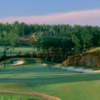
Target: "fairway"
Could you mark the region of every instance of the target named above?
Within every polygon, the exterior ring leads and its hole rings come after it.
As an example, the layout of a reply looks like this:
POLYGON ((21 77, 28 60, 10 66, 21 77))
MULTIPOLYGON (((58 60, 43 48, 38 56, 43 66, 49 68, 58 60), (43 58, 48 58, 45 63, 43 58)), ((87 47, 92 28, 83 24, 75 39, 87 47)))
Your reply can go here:
POLYGON ((61 99, 62 100, 99 100, 100 96, 100 73, 90 73, 92 74, 84 73, 79 73, 72 71, 68 71, 63 69, 59 69, 53 68, 46 66, 32 65, 28 64, 26 65, 20 65, 16 68, 12 68, 0 69, 0 89, 3 90, 7 90, 32 92, 45 94, 57 97, 61 99), (26 67, 21 67, 24 66, 26 67))
MULTIPOLYGON (((16 55, 19 51, 23 54, 28 52, 31 53, 32 49, 31 47, 14 47, 14 53, 13 54, 16 55)), ((0 46, 0 55, 2 55, 4 51, 4 47, 2 46, 0 46)), ((10 49, 5 53, 8 55, 10 55, 11 54, 11 50, 10 49)), ((33 51, 37 51, 37 49, 33 49, 33 51)))

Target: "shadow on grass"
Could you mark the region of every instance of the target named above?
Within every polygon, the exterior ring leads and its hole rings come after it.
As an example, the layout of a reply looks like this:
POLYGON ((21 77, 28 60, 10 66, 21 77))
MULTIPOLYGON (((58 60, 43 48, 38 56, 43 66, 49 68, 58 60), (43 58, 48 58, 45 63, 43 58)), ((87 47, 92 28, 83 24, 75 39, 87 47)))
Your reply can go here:
POLYGON ((45 67, 41 67, 37 68, 33 68, 17 69, 0 69, 0 83, 23 83, 29 85, 34 84, 39 85, 52 84, 67 83, 77 82, 88 81, 93 81, 100 80, 100 73, 93 74, 92 72, 92 74, 82 73, 77 73, 61 69, 56 69, 45 67))

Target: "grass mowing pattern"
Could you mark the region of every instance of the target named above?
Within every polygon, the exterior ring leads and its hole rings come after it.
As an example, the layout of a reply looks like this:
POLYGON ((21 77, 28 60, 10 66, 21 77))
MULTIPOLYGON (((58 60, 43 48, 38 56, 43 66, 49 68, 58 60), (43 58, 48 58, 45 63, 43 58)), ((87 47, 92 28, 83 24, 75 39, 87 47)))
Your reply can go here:
POLYGON ((59 69, 47 67, 41 66, 38 65, 38 67, 34 65, 30 64, 28 66, 28 64, 26 65, 19 65, 19 68, 12 68, 0 69, 0 89, 5 90, 22 91, 33 92, 46 94, 60 98, 62 100, 99 100, 100 98, 100 73, 79 73, 72 71, 68 71, 63 69, 59 69), (25 66, 24 68, 21 66, 25 66))

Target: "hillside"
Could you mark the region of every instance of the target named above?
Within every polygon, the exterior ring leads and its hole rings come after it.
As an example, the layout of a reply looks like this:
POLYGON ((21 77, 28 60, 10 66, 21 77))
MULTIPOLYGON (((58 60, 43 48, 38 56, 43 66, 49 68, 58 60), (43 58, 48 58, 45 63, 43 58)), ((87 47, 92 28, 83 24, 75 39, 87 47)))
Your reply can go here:
POLYGON ((66 61, 63 62, 63 65, 74 65, 83 66, 96 67, 100 67, 100 48, 98 47, 99 48, 92 49, 88 51, 86 51, 86 52, 82 54, 69 57, 66 61))

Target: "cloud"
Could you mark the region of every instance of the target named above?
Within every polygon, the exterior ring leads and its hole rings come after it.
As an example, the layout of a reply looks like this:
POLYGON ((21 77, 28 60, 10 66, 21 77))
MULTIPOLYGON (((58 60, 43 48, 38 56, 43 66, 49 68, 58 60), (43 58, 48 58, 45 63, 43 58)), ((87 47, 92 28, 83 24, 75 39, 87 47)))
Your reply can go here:
POLYGON ((45 15, 37 16, 31 16, 15 17, 11 17, 1 18, 0 20, 1 24, 2 22, 4 23, 9 22, 7 23, 12 23, 17 20, 20 22, 22 22, 32 24, 36 23, 37 24, 45 24, 43 23, 48 24, 65 24, 76 25, 74 24, 83 25, 87 25, 100 26, 100 9, 95 9, 97 10, 91 10, 77 11, 62 13, 53 13, 49 14, 51 13, 45 15))

